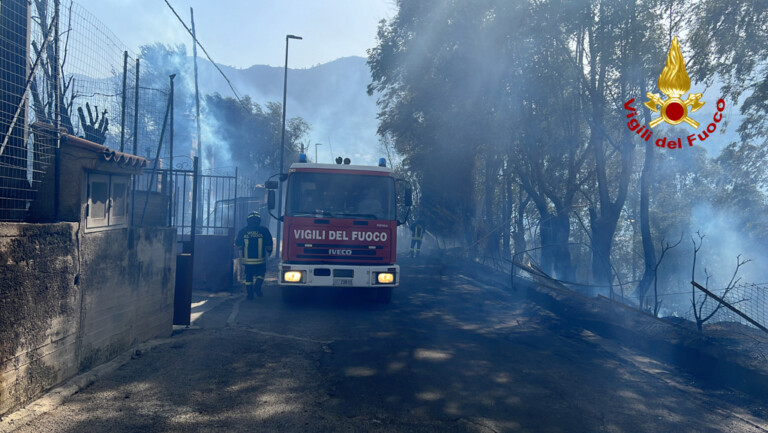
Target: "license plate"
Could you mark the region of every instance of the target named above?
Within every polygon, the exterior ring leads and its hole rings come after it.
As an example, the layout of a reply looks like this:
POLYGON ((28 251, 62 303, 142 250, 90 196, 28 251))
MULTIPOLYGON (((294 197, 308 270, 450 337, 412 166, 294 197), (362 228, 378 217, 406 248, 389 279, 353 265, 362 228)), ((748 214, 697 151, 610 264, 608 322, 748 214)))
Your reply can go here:
POLYGON ((352 286, 352 279, 346 278, 334 278, 333 281, 333 285, 336 286, 352 286))

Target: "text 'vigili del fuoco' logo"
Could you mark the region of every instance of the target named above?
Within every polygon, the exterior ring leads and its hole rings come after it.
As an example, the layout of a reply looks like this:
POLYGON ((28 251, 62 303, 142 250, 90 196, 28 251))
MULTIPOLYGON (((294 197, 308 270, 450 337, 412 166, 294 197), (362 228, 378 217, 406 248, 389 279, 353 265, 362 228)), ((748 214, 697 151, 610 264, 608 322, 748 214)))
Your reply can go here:
MULTIPOLYGON (((629 130, 634 132, 646 141, 650 141, 652 134, 651 129, 664 122, 674 126, 684 122, 697 130, 701 124, 688 115, 697 111, 706 104, 701 100, 703 93, 692 93, 683 101, 682 96, 690 90, 691 84, 690 79, 685 69, 685 65, 677 37, 673 37, 665 65, 658 80, 659 90, 668 98, 664 99, 657 93, 647 93, 648 100, 644 104, 652 113, 659 113, 659 117, 654 118, 646 125, 641 125, 636 116, 638 111, 631 105, 635 100, 631 99, 624 104, 625 109, 630 112, 626 116, 629 120, 627 124, 629 130)), ((717 110, 713 117, 713 122, 709 123, 703 131, 686 136, 687 144, 692 147, 695 140, 703 141, 716 131, 718 123, 722 121, 722 113, 725 108, 725 103, 724 99, 719 99, 716 106, 717 110)), ((672 139, 663 137, 656 140, 655 144, 659 147, 666 147, 670 149, 682 148, 682 138, 672 139)))

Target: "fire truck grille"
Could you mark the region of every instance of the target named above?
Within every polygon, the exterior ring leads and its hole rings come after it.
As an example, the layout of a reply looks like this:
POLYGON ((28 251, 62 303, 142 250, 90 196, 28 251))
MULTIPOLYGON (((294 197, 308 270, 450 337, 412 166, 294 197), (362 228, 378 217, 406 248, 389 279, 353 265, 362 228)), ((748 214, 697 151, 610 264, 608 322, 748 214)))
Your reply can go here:
POLYGON ((334 248, 357 249, 366 249, 370 250, 377 249, 383 249, 383 246, 365 245, 359 245, 337 244, 327 244, 305 243, 299 243, 298 246, 306 249, 309 248, 334 248))
POLYGON ((300 259, 338 259, 343 260, 352 257, 356 260, 375 261, 382 261, 385 259, 383 257, 369 256, 345 255, 341 256, 333 255, 327 254, 298 254, 296 257, 300 259))
POLYGON ((360 256, 372 256, 376 255, 376 250, 358 250, 347 248, 341 248, 337 249, 329 248, 305 248, 304 251, 305 254, 311 254, 320 255, 324 254, 329 255, 339 255, 345 253, 335 253, 331 250, 346 251, 350 253, 345 255, 360 256))
POLYGON ((386 255, 383 246, 367 245, 332 244, 332 243, 323 244, 305 243, 300 243, 296 245, 301 248, 300 253, 296 255, 296 259, 310 259, 321 260, 325 262, 350 260, 361 261, 377 261, 382 262, 387 259, 381 255, 386 255))

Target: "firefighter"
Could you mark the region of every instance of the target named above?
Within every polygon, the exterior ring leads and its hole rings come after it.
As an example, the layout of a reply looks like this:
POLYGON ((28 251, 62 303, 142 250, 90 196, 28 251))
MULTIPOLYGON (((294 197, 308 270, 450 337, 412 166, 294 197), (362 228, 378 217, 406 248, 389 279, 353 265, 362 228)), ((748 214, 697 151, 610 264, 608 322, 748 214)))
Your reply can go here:
POLYGON ((247 225, 238 233, 235 244, 240 250, 241 262, 244 266, 246 282, 247 299, 253 299, 254 292, 260 297, 264 295, 261 290, 266 270, 266 258, 271 255, 273 248, 272 236, 269 230, 265 227, 261 227, 261 215, 257 212, 251 212, 247 218, 247 225))
POLYGON ((425 232, 423 223, 419 221, 415 221, 411 226, 411 245, 410 250, 409 257, 418 257, 420 252, 423 237, 425 232))

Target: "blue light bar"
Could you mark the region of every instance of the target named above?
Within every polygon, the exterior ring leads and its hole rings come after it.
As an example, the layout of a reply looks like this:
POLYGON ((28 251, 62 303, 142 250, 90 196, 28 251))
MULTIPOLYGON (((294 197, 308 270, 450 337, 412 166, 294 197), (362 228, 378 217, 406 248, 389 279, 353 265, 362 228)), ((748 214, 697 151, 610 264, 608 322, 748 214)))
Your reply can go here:
POLYGON ((386 167, 386 162, 385 158, 380 158, 379 161, 378 166, 381 167, 386 167))
POLYGON ((307 155, 304 153, 300 153, 299 156, 299 163, 307 163, 307 155))

